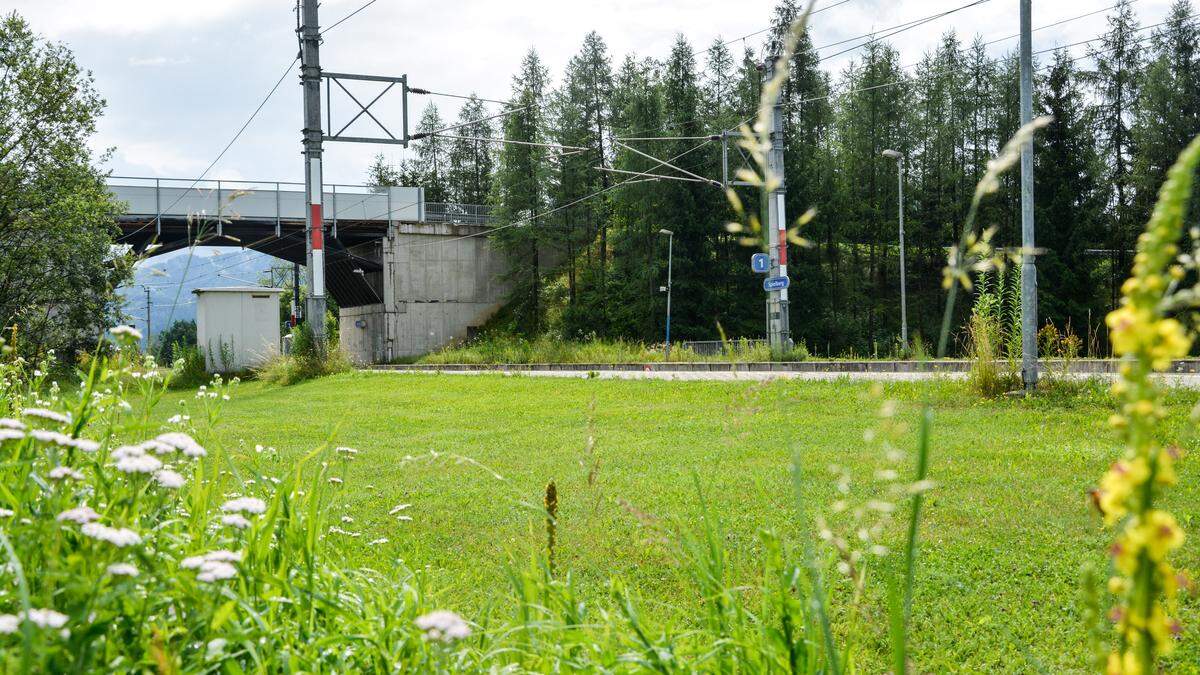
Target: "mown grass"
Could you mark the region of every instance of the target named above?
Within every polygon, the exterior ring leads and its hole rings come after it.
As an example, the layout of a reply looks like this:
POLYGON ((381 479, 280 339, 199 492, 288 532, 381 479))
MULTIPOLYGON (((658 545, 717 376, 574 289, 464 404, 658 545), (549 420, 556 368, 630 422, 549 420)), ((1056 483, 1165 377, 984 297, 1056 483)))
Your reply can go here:
MULTIPOLYGON (((751 580, 761 567, 759 531, 770 527, 796 548, 812 524, 798 521, 788 473, 794 455, 801 459, 810 514, 835 498, 828 465, 868 466, 862 432, 875 424, 878 404, 866 383, 781 381, 769 383, 583 380, 350 373, 283 388, 247 383, 224 409, 220 430, 231 444, 253 454, 255 443, 279 449, 256 458, 283 468, 326 439, 361 450, 336 498, 336 513, 354 520, 341 526, 362 536, 329 535, 348 562, 387 571, 398 561, 422 572, 442 605, 476 618, 504 594, 505 566, 544 545, 543 514, 538 510, 545 482, 554 479, 558 489, 558 566, 576 578, 585 597, 603 597, 614 574, 635 588, 652 620, 686 626, 700 614, 698 598, 671 550, 643 524, 650 518, 694 524, 700 517, 696 478, 712 511, 724 524, 733 580, 751 580), (387 512, 401 503, 412 503, 403 522, 387 512)), ((1107 538, 1085 494, 1120 451, 1105 423, 1113 402, 1100 387, 1032 400, 978 401, 957 382, 886 383, 883 395, 899 402, 910 449, 919 405, 931 400, 935 410, 930 476, 939 484, 926 503, 914 607, 913 658, 920 672, 951 671, 1070 672, 1082 669, 1086 659, 1077 599, 1081 566, 1088 561, 1105 570, 1107 538)), ((1168 505, 1192 531, 1200 503, 1195 460, 1185 461, 1168 505)), ((864 672, 885 669, 887 617, 882 598, 872 597, 877 619, 867 632, 871 657, 864 672)), ((1169 663, 1186 668, 1200 657, 1196 644, 1197 601, 1188 599, 1181 615, 1186 637, 1169 663)), ((1174 393, 1170 429, 1191 448, 1186 415, 1197 395, 1174 393)), ((1200 556, 1190 543, 1179 558, 1180 567, 1196 569, 1200 556)), ((163 404, 164 415, 179 409, 173 398, 163 404)))

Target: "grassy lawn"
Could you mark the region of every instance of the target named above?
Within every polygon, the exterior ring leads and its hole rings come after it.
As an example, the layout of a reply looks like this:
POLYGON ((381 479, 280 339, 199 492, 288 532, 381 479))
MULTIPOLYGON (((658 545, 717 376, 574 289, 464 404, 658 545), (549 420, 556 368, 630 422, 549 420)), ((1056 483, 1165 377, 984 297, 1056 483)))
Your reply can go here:
MULTIPOLYGON (((863 431, 876 425, 879 404, 865 383, 780 381, 767 384, 350 373, 286 388, 245 383, 223 410, 221 433, 245 463, 260 462, 267 474, 283 472, 292 460, 330 438, 361 452, 347 468, 330 522, 347 515, 354 521, 337 525, 362 536, 328 535, 350 562, 387 570, 398 562, 424 572, 443 605, 470 615, 507 596, 505 565, 545 545, 539 506, 546 481, 556 480, 559 494, 559 566, 576 577, 585 598, 604 600, 609 577, 618 574, 639 592, 647 614, 660 621, 688 624, 700 599, 671 552, 632 512, 693 526, 701 513, 696 482, 725 528, 732 584, 754 578, 759 565, 758 531, 771 527, 796 547, 811 524, 799 521, 789 474, 792 457, 799 457, 806 476, 803 498, 814 512, 836 499, 830 464, 841 463, 868 477, 880 451, 864 443, 863 431), (594 436, 595 481, 589 486, 588 435, 594 436), (412 521, 400 521, 388 511, 403 502, 412 521), (255 444, 278 448, 278 455, 255 453, 255 444)), ((939 484, 927 503, 915 604, 915 660, 921 671, 984 671, 1082 671, 1085 650, 1077 603, 1081 565, 1089 561, 1103 571, 1108 537, 1087 505, 1086 492, 1119 453, 1105 422, 1112 405, 1102 393, 980 403, 955 383, 892 383, 883 395, 900 403, 898 418, 910 424, 899 445, 912 449, 918 409, 928 399, 935 405, 931 477, 939 484)), ((1192 536, 1200 538, 1200 494, 1195 454, 1184 463, 1168 504, 1192 536)), ((886 618, 876 594, 866 599, 872 619, 865 672, 880 672, 886 647, 886 618)), ((1193 598, 1181 613, 1186 639, 1171 661, 1179 668, 1196 668, 1199 610, 1193 598)), ((1172 431, 1191 448, 1186 414, 1197 397, 1182 392, 1173 396, 1172 431)), ((1181 567, 1197 569, 1198 549, 1190 540, 1178 560, 1181 567)), ((176 411, 183 394, 163 401, 163 417, 176 411)), ((898 542, 904 525, 897 519, 887 538, 898 542)))

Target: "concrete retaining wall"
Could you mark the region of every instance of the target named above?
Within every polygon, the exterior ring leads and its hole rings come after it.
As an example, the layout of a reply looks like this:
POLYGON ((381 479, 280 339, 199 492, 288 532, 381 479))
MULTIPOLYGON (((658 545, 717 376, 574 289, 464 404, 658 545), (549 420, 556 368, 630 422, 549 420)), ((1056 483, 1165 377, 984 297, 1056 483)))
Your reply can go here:
POLYGON ((508 270, 504 256, 493 249, 483 227, 446 224, 397 223, 382 244, 382 304, 344 309, 340 311, 342 347, 355 363, 383 363, 398 358, 423 355, 458 340, 466 339, 501 307, 509 295, 509 286, 502 280, 508 270))

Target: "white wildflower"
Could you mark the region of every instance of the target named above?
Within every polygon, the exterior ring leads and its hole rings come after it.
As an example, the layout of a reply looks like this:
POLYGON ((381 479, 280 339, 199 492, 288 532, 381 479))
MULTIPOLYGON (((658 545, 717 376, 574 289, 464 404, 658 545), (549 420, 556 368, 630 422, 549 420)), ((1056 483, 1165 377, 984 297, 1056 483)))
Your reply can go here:
POLYGON ((343 446, 335 447, 335 452, 340 454, 344 454, 350 456, 356 455, 360 452, 358 450, 350 447, 343 446))
POLYGON ((22 415, 28 417, 36 417, 64 424, 70 423, 69 417, 63 414, 44 408, 30 407, 32 408, 26 408, 21 411, 22 415))
POLYGON ((110 458, 117 461, 131 457, 139 457, 145 455, 145 449, 140 445, 121 445, 111 451, 110 458))
POLYGON ((245 529, 251 526, 251 522, 243 516, 236 513, 224 515, 221 519, 222 524, 239 529, 245 529))
POLYGON ((221 510, 227 512, 242 512, 254 514, 260 514, 265 512, 266 508, 266 504, 262 499, 251 497, 243 497, 230 500, 221 506, 221 510))
POLYGON ((154 473, 155 480, 164 488, 173 489, 177 489, 183 487, 185 483, 185 479, 181 474, 169 469, 161 469, 154 473))
POLYGON ((220 656, 223 652, 227 643, 227 640, 223 638, 215 638, 207 643, 206 650, 206 658, 210 659, 214 659, 220 656))
POLYGON ((134 327, 126 325, 120 325, 109 330, 110 334, 117 338, 127 338, 131 340, 142 340, 142 334, 134 327))
POLYGON ((169 444, 156 440, 152 439, 140 443, 137 447, 141 448, 144 451, 150 451, 160 455, 170 454, 176 451, 175 447, 169 444))
POLYGON ((177 449, 187 456, 195 458, 204 456, 207 454, 205 449, 190 436, 182 432, 167 432, 156 437, 156 440, 171 446, 177 449))
POLYGON ((344 530, 336 526, 331 526, 328 531, 332 534, 339 534, 356 538, 361 536, 361 533, 344 530))
POLYGON ((918 481, 909 486, 908 490, 910 494, 917 494, 926 492, 933 489, 936 485, 934 481, 930 480, 921 480, 923 481, 918 481))
POLYGON ((49 471, 48 476, 53 480, 63 480, 69 478, 75 480, 83 480, 84 476, 82 473, 70 467, 62 466, 58 466, 49 471))
POLYGON ((0 517, 7 518, 12 517, 15 513, 13 510, 5 508, 0 508, 0 517))
POLYGON ((81 532, 86 536, 109 543, 120 548, 140 543, 142 539, 138 533, 130 529, 124 528, 113 528, 94 522, 90 522, 83 525, 81 532))
POLYGON ((0 442, 12 440, 20 440, 25 438, 25 433, 22 431, 14 429, 0 427, 0 442))
POLYGON ((182 414, 176 414, 169 418, 168 418, 167 422, 171 424, 183 424, 181 423, 191 420, 190 416, 182 414))
POLYGON ((87 505, 84 505, 61 512, 55 519, 59 522, 73 522, 82 525, 92 522, 99 519, 100 515, 87 505))
POLYGON ((196 577, 198 581, 209 583, 216 581, 233 578, 237 575, 237 571, 235 567, 228 563, 217 561, 207 561, 202 564, 196 577))
POLYGON ((438 610, 419 617, 414 621, 418 628, 424 631, 424 639, 446 642, 462 639, 470 636, 471 630, 467 623, 457 614, 448 610, 438 610))
POLYGON ((17 616, 10 614, 0 614, 0 634, 13 634, 18 630, 20 622, 19 618, 17 616))
POLYGON ((353 517, 349 516, 344 516, 341 518, 341 522, 348 524, 350 524, 354 522, 354 521, 353 517))
POLYGON ((69 436, 60 432, 48 430, 34 429, 29 432, 29 436, 41 442, 50 443, 63 447, 74 447, 73 439, 69 436))
POLYGON ((108 566, 106 570, 109 575, 116 576, 121 576, 136 577, 139 573, 138 569, 133 565, 128 563, 115 563, 108 566))
POLYGON ((411 504, 407 503, 403 503, 397 505, 389 511, 388 515, 395 515, 402 511, 407 509, 411 507, 411 504))
POLYGON ((389 542, 389 538, 379 538, 368 542, 369 545, 374 546, 385 544, 389 542))
POLYGON ((115 466, 119 471, 130 474, 135 473, 151 474, 161 469, 163 465, 161 461, 151 455, 133 455, 124 457, 117 461, 115 466))
POLYGON ((0 428, 5 429, 10 429, 20 431, 26 430, 27 426, 22 422, 16 419, 10 418, 0 418, 0 428))
POLYGON ((83 452, 90 453, 96 452, 100 447, 100 443, 96 441, 82 438, 76 438, 70 440, 70 445, 83 452))
POLYGON ((65 624, 68 618, 66 615, 50 609, 31 609, 23 613, 25 619, 37 626, 43 628, 51 628, 55 629, 62 628, 65 624))

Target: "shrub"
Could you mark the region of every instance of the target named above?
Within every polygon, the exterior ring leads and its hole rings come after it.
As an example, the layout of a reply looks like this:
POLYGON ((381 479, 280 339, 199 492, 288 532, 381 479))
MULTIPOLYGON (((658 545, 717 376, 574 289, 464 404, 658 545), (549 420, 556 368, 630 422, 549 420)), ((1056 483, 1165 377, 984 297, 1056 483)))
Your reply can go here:
POLYGON ((177 355, 174 365, 175 375, 169 382, 170 387, 175 389, 194 388, 206 383, 210 377, 207 371, 204 355, 197 346, 177 343, 171 349, 172 353, 177 355))
POLYGON ((308 324, 304 323, 292 329, 291 353, 286 355, 278 355, 269 360, 256 371, 256 376, 265 381, 285 386, 298 383, 306 380, 351 370, 353 366, 335 342, 327 342, 323 344, 315 339, 308 324))

